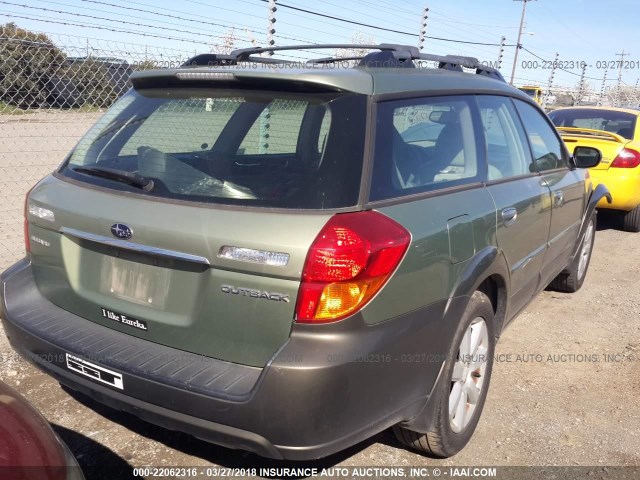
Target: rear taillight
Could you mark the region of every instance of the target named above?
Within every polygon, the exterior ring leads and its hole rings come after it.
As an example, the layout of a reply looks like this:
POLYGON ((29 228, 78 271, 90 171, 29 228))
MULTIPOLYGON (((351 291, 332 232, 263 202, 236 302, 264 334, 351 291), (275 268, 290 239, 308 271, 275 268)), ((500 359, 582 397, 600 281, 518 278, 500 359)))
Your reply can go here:
POLYGON ((328 322, 342 319, 362 308, 386 282, 401 261, 410 243, 410 233, 396 222, 380 213, 373 211, 337 214, 327 222, 310 247, 302 274, 302 280, 296 306, 296 321, 301 322, 328 322))
POLYGON ((640 152, 627 148, 623 148, 618 154, 614 160, 609 167, 616 168, 634 168, 640 165, 640 152))

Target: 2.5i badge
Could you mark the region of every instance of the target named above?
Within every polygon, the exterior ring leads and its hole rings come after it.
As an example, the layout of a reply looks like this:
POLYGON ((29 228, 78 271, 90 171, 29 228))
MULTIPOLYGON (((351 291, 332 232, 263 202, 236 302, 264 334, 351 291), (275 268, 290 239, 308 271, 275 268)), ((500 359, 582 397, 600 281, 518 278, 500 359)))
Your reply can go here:
POLYGON ((106 309, 101 307, 101 313, 104 318, 120 323, 124 325, 139 329, 147 332, 148 328, 146 322, 129 317, 123 314, 117 313, 106 309))

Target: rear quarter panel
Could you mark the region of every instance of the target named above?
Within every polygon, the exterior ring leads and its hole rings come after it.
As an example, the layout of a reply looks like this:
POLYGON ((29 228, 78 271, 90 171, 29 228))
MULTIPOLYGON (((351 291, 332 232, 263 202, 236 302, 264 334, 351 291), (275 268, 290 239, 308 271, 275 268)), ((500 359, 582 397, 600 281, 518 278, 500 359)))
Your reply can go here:
POLYGON ((488 246, 496 246, 496 215, 494 202, 486 189, 481 187, 461 190, 378 209, 381 212, 403 225, 412 235, 411 244, 403 261, 388 283, 362 311, 365 322, 371 324, 384 321, 450 297, 453 293, 460 278, 476 254, 488 246))

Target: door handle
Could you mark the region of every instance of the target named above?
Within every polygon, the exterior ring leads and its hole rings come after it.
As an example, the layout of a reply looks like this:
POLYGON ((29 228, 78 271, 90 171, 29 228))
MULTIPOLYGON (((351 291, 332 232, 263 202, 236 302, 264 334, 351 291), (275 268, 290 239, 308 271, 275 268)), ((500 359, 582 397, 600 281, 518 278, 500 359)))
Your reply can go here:
POLYGON ((564 196, 563 191, 559 190, 554 192, 553 197, 554 195, 554 204, 557 208, 558 207, 562 206, 564 202, 564 196))
POLYGON ((502 210, 501 214, 503 222, 504 225, 508 227, 512 225, 516 222, 517 218, 517 209, 512 207, 508 208, 506 208, 502 210))

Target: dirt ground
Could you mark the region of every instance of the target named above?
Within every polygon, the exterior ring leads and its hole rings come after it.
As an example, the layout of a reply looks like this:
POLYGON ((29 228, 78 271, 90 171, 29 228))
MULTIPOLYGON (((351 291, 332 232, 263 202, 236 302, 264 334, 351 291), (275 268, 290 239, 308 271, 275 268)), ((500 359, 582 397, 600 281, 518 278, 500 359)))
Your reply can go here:
MULTIPOLYGON (((547 465, 570 466, 640 466, 640 236, 619 231, 613 219, 601 216, 590 270, 584 288, 574 295, 544 291, 507 330, 498 345, 489 395, 479 426, 470 444, 455 457, 445 460, 430 459, 402 448, 389 430, 317 464, 323 466, 458 466, 547 465)), ((42 412, 69 445, 83 467, 114 466, 198 466, 219 465, 229 467, 270 466, 292 466, 288 463, 269 461, 245 452, 228 450, 176 432, 171 432, 102 406, 85 397, 64 391, 57 383, 22 360, 13 352, 2 333, 0 337, 0 378, 18 390, 42 412)), ((102 475, 93 470, 93 478, 114 478, 113 473, 102 475)))

